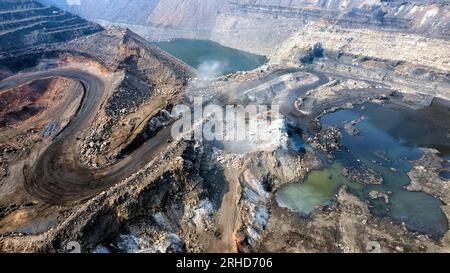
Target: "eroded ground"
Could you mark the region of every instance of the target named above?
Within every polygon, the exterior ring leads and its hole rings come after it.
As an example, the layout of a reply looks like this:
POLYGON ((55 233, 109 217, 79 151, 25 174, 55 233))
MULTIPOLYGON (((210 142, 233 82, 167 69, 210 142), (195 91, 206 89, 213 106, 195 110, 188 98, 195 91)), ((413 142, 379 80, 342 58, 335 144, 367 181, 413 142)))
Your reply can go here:
MULTIPOLYGON (((370 252, 371 242, 377 242, 385 252, 448 252, 450 236, 448 232, 448 179, 440 175, 448 169, 449 133, 446 122, 450 114, 447 101, 448 64, 443 63, 433 66, 427 58, 422 64, 405 57, 400 65, 368 55, 363 57, 324 49, 313 43, 273 57, 269 63, 253 71, 236 73, 214 79, 200 79, 194 70, 162 51, 150 46, 141 38, 126 30, 113 28, 59 45, 44 54, 18 56, 23 59, 9 59, 0 84, 1 109, 0 116, 0 250, 7 252, 65 252, 69 242, 76 241, 88 252, 327 252, 370 252), (411 111, 427 111, 438 102, 442 104, 437 125, 444 134, 440 142, 422 148, 419 158, 411 159, 404 191, 420 192, 441 205, 444 231, 436 236, 424 230, 416 230, 390 216, 375 213, 374 207, 383 203, 396 204, 396 192, 369 191, 365 199, 355 193, 354 189, 394 183, 389 176, 380 175, 369 162, 345 166, 333 164, 347 147, 345 137, 361 137, 366 120, 358 115, 341 125, 322 122, 330 114, 375 103, 383 111, 393 104, 411 111), (171 125, 177 118, 171 114, 172 107, 183 102, 190 106, 200 94, 204 104, 233 105, 268 104, 278 105, 281 113, 264 132, 268 137, 261 142, 252 137, 242 142, 227 140, 210 142, 206 141, 172 140, 171 125), (330 175, 320 178, 321 190, 332 196, 324 202, 314 203, 309 213, 302 213, 277 200, 277 194, 286 184, 301 183, 308 185, 308 178, 316 171, 327 170, 330 165, 336 168, 331 174, 353 183, 334 183, 330 175), (410 75, 419 68, 437 76, 432 84, 425 75, 415 78, 410 75), (35 65, 24 68, 17 64, 31 59, 35 65), (420 93, 410 87, 416 83, 421 86, 420 93)), ((273 115, 269 111, 248 119, 262 120, 273 115)), ((392 161, 387 154, 377 153, 379 160, 392 161)), ((393 173, 405 170, 392 168, 393 173)))

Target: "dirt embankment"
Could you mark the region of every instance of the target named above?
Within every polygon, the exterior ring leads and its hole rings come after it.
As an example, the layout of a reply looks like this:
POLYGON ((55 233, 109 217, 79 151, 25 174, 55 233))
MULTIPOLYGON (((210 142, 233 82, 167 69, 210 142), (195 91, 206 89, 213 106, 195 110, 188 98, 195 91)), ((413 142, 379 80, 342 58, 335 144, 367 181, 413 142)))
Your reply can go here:
POLYGON ((9 90, 5 90, 0 93, 0 127, 2 128, 26 121, 28 119, 42 112, 48 108, 52 108, 52 104, 60 98, 66 89, 69 89, 70 81, 65 79, 57 78, 51 78, 47 79, 37 80, 9 90))
MULTIPOLYGON (((114 29, 59 45, 50 52, 30 57, 36 65, 1 83, 5 86, 15 86, 10 90, 2 90, 2 115, 9 117, 8 125, 12 124, 11 113, 19 112, 31 105, 42 105, 46 108, 30 117, 16 114, 15 127, 7 127, 0 135, 3 142, 0 161, 0 186, 2 190, 0 214, 1 251, 63 251, 67 240, 79 240, 86 248, 91 248, 105 240, 114 240, 125 223, 131 228, 141 215, 151 210, 146 204, 138 204, 141 193, 148 197, 155 194, 145 194, 140 191, 141 187, 159 194, 158 200, 147 200, 155 213, 162 210, 166 211, 172 221, 181 221, 178 214, 184 211, 183 205, 191 202, 172 199, 190 170, 189 155, 183 153, 187 146, 181 144, 175 147, 177 153, 167 147, 171 131, 158 128, 156 137, 131 151, 132 156, 125 158, 115 157, 126 145, 139 135, 148 122, 168 104, 177 102, 182 99, 182 93, 193 73, 191 69, 167 54, 150 46, 140 38, 125 30, 114 29), (71 184, 64 181, 57 186, 43 185, 50 180, 57 183, 67 179, 76 182, 75 191, 81 190, 79 183, 85 183, 87 189, 102 187, 107 192, 113 192, 115 183, 136 183, 132 188, 125 187, 118 193, 127 204, 125 209, 116 202, 114 197, 103 199, 104 194, 98 194, 99 190, 80 201, 80 194, 70 201, 71 205, 59 203, 65 188, 71 184), (52 202, 36 194, 55 190, 62 190, 52 202), (84 179, 97 170, 97 178, 109 180, 107 188, 91 179, 84 179), (160 181, 153 188, 141 180, 159 170, 148 182, 160 181), (177 172, 177 180, 169 180, 174 174, 172 167, 176 165, 185 171, 177 172), (35 173, 49 175, 53 178, 33 180, 35 173), (123 214, 127 209, 140 211, 127 218, 123 214), (165 194, 162 189, 169 185, 161 181, 172 181, 165 194), (102 220, 91 228, 91 221, 98 221, 99 216, 102 220), (113 168, 98 169, 113 164, 113 168), (110 211, 117 211, 116 216, 111 216, 110 211), (110 177, 108 170, 114 174, 118 177, 110 177), (99 199, 106 203, 98 205, 99 199), (178 207, 171 212, 169 207, 178 207), (103 219, 104 213, 109 215, 103 219), (172 160, 178 157, 182 160, 172 160)), ((197 196, 187 214, 196 209, 197 196)), ((186 224, 174 224, 176 232, 186 224)), ((198 193, 193 185, 188 192, 198 193)), ((201 248, 193 242, 192 249, 201 248)), ((193 231, 187 228, 186 233, 193 231)))
POLYGON ((182 100, 182 95, 190 79, 194 74, 193 69, 159 49, 151 46, 144 40, 127 29, 112 28, 91 36, 87 39, 76 39, 66 44, 61 46, 60 50, 67 53, 62 56, 63 60, 66 64, 81 63, 92 67, 101 72, 102 76, 107 78, 109 93, 89 131, 83 137, 81 150, 83 164, 90 168, 95 169, 117 163, 124 150, 129 154, 140 147, 143 142, 138 140, 147 134, 148 123, 157 116, 162 109, 170 110, 170 106, 177 104, 182 100))

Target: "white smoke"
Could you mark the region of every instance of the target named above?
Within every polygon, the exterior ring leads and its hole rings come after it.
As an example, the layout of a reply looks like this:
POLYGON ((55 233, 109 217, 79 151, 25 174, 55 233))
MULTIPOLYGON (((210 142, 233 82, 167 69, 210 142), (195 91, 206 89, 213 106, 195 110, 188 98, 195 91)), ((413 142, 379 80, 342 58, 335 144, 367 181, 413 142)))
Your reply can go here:
POLYGON ((81 0, 66 0, 67 4, 70 6, 80 6, 81 4, 81 0))
POLYGON ((199 72, 199 76, 205 79, 212 79, 222 75, 223 72, 225 68, 225 63, 219 61, 213 60, 209 60, 200 64, 197 70, 199 72))

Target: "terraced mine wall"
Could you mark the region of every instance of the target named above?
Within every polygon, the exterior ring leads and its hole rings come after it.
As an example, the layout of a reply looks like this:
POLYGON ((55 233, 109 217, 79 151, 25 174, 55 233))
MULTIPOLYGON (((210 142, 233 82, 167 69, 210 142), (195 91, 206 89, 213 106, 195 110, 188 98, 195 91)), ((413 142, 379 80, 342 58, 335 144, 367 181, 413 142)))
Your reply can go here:
POLYGON ((26 52, 35 49, 44 48, 54 44, 64 42, 79 37, 95 33, 104 29, 100 25, 89 22, 79 17, 54 7, 47 7, 33 0, 2 0, 0 3, 0 58, 11 57, 21 52, 26 52))
POLYGON ((134 1, 115 0, 100 3, 93 0, 82 0, 80 6, 69 6, 65 1, 49 0, 41 0, 46 3, 53 4, 105 25, 116 24, 128 27, 149 40, 165 40, 173 38, 185 38, 210 39, 225 45, 259 54, 271 54, 281 42, 288 38, 297 30, 311 23, 319 22, 326 25, 337 25, 347 28, 364 28, 411 33, 417 33, 425 36, 446 38, 450 28, 450 10, 447 0, 415 0, 411 1, 387 0, 363 0, 353 1, 333 0, 311 1, 302 0, 284 1, 260 0, 224 0, 212 1, 190 0, 175 4, 172 0, 134 1), (120 8, 129 12, 117 11, 120 8))
POLYGON ((429 67, 419 66, 412 66, 404 62, 379 59, 352 55, 329 51, 326 55, 327 58, 317 60, 312 65, 315 69, 324 71, 338 75, 357 78, 369 81, 374 81, 392 86, 396 90, 400 91, 407 94, 422 94, 422 97, 416 97, 417 101, 415 99, 416 107, 428 106, 434 97, 442 98, 446 100, 450 100, 450 95, 448 91, 450 88, 450 73, 437 70, 429 67))
MULTIPOLYGON (((9 234, 16 229, 8 219, 23 208, 32 210, 49 201, 34 196, 25 190, 15 191, 16 187, 22 187, 29 177, 20 169, 20 174, 10 171, 10 166, 24 160, 30 160, 30 166, 42 162, 32 157, 9 157, 19 149, 10 147, 20 146, 21 151, 33 151, 39 147, 28 141, 33 137, 40 138, 58 137, 67 141, 66 136, 74 139, 69 146, 76 147, 73 156, 86 170, 103 166, 111 166, 116 163, 115 154, 141 131, 139 125, 148 123, 151 118, 160 112, 169 104, 180 104, 189 81, 194 75, 193 69, 161 50, 152 46, 146 41, 129 30, 114 28, 106 29, 57 8, 43 6, 36 1, 0 1, 1 28, 0 35, 0 70, 1 90, 9 107, 0 111, 1 142, 0 155, 0 233, 0 248, 2 252, 13 248, 22 251, 57 251, 61 251, 64 246, 62 242, 73 235, 87 244, 94 242, 106 236, 113 236, 124 222, 115 215, 115 202, 108 208, 94 204, 88 216, 77 216, 64 228, 53 234, 48 233, 48 224, 57 227, 60 223, 44 220, 44 228, 24 232, 28 234, 9 234), (85 128, 71 130, 71 126, 83 124, 85 128), (74 136, 74 132, 81 133, 80 137, 74 136), (80 230, 80 220, 84 222, 80 230), (18 245, 14 243, 16 239, 20 241, 18 245)), ((172 167, 176 169, 184 167, 183 154, 187 144, 183 147, 165 141, 170 135, 170 130, 166 130, 155 145, 144 151, 145 145, 139 148, 148 159, 138 156, 136 172, 149 163, 148 171, 156 171, 155 162, 161 158, 165 161, 157 164, 162 167, 154 177, 158 179, 169 174, 167 161, 180 157, 172 167), (165 153, 170 143, 172 153, 165 153)), ((156 200, 146 198, 156 192, 163 193, 158 199, 183 205, 183 201, 168 196, 177 193, 182 198, 193 192, 192 188, 199 187, 197 183, 182 193, 179 189, 179 183, 188 172, 184 170, 179 172, 178 181, 168 176, 158 184, 146 184, 145 194, 137 198, 131 197, 127 194, 118 197, 143 202, 130 204, 130 210, 153 209, 156 200), (173 184, 169 186, 165 181, 171 180, 173 184), (167 189, 164 194, 161 187, 167 189)), ((115 184, 136 173, 131 171, 120 178, 110 180, 115 184)), ((60 207, 49 205, 50 214, 59 213, 60 207)), ((78 210, 85 200, 73 205, 70 209, 78 210)), ((50 154, 49 146, 39 146, 50 154)), ((165 203, 158 203, 158 207, 170 207, 165 203)), ((56 220, 63 222, 67 219, 66 215, 56 220)), ((139 217, 133 212, 130 218, 139 217)), ((39 178, 34 181, 49 181, 39 178)), ((54 146, 58 141, 51 142, 54 146)))

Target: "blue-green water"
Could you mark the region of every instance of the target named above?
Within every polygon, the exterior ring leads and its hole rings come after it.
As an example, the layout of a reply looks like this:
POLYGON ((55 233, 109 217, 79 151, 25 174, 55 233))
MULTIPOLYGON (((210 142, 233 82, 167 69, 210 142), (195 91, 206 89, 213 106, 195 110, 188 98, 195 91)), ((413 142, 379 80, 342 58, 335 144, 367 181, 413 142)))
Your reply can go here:
POLYGON ((354 109, 337 111, 324 116, 321 120, 322 124, 338 126, 342 131, 343 136, 340 142, 345 148, 341 151, 335 152, 335 161, 323 170, 311 172, 303 182, 282 187, 277 193, 277 199, 280 205, 287 207, 303 215, 308 215, 312 213, 315 207, 332 202, 334 195, 340 186, 347 185, 352 193, 370 203, 372 212, 376 215, 390 217, 395 223, 404 223, 411 230, 428 234, 435 238, 439 238, 447 232, 448 226, 447 220, 441 208, 441 203, 438 199, 421 192, 409 192, 405 188, 410 182, 407 172, 411 169, 411 160, 417 160, 422 154, 420 147, 427 147, 434 148, 440 151, 442 157, 447 157, 450 150, 450 141, 447 136, 450 125, 446 120, 450 117, 448 109, 434 108, 416 111, 408 110, 392 105, 383 106, 372 104, 367 104, 354 109), (384 182, 380 185, 364 185, 350 181, 340 173, 345 166, 355 166, 359 164, 363 164, 382 175, 384 182), (361 133, 357 136, 353 136, 344 131, 344 124, 357 119, 362 116, 366 118, 355 126, 361 133), (372 200, 367 196, 372 189, 389 195, 390 201, 386 205, 383 199, 372 200))
POLYGON ((267 59, 266 57, 223 46, 214 42, 206 40, 174 39, 175 40, 153 43, 155 45, 198 70, 202 76, 213 77, 234 73, 238 71, 247 71, 252 70, 266 63, 267 59))
POLYGON ((450 180, 450 172, 448 171, 444 171, 440 172, 441 179, 442 178, 449 180, 450 180))
POLYGON ((335 163, 320 171, 312 171, 301 185, 297 183, 285 185, 282 189, 277 192, 277 200, 281 206, 290 208, 307 217, 317 206, 329 204, 340 186, 345 185, 352 189, 361 190, 363 186, 357 183, 351 182, 341 174, 342 169, 344 166, 339 163, 335 163))

